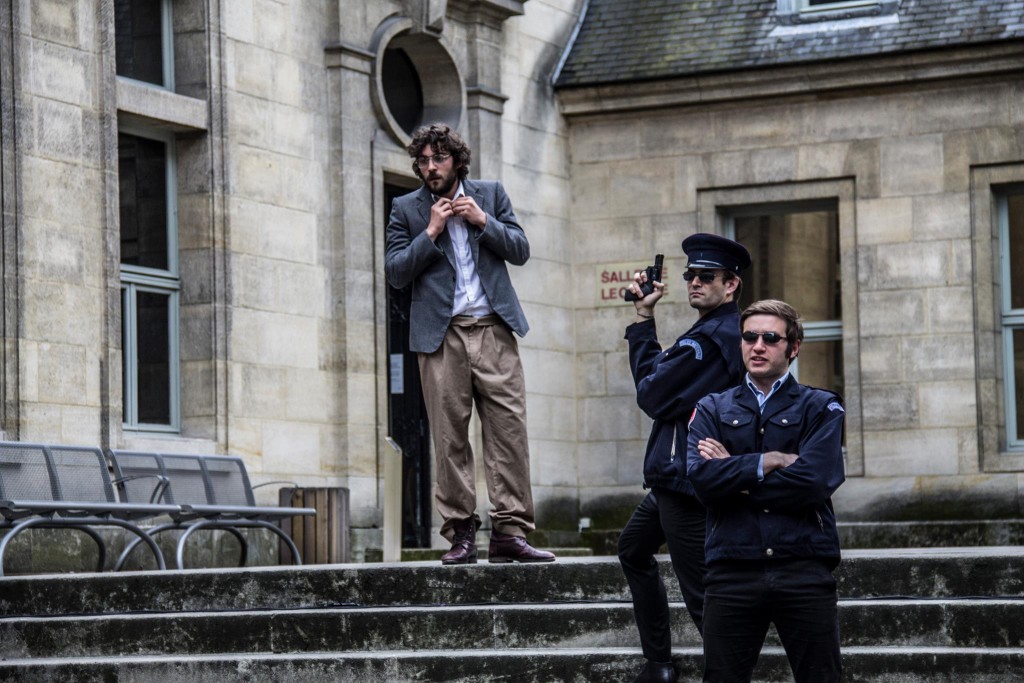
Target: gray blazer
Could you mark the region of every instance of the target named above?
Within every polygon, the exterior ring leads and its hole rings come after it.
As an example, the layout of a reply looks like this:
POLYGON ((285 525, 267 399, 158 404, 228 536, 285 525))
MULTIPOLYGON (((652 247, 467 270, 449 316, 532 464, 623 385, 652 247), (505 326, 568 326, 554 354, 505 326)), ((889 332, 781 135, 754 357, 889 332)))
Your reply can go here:
MULTIPOLYGON (((432 197, 428 187, 423 187, 394 200, 386 232, 385 271, 388 282, 397 289, 412 284, 410 324, 410 351, 430 353, 439 348, 452 318, 456 280, 456 259, 450 235, 445 229, 433 243, 425 231, 430 219, 432 197)), ((467 223, 470 247, 483 289, 494 311, 517 335, 524 336, 529 328, 525 316, 510 280, 506 264, 521 265, 529 259, 529 243, 514 214, 511 203, 499 181, 472 181, 467 179, 462 181, 465 194, 473 198, 487 216, 486 228, 480 229, 467 223)))

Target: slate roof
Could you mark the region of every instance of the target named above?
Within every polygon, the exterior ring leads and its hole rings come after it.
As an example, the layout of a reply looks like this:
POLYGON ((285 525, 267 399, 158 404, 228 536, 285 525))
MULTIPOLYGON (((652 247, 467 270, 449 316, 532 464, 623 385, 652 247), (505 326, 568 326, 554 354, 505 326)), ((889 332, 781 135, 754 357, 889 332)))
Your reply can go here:
POLYGON ((831 22, 809 31, 814 24, 802 23, 796 32, 777 16, 778 0, 590 0, 587 13, 555 84, 557 88, 697 75, 703 73, 855 57, 1024 38, 1024 1, 944 0, 901 0, 898 4, 898 23, 883 23, 876 7, 874 19, 863 17, 831 22))

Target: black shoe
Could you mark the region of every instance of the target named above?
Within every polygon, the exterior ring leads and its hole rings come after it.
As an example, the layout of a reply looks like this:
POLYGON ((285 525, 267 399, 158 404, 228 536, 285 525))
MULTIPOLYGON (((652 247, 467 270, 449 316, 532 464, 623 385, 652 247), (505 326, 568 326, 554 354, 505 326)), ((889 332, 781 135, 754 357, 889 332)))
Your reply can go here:
POLYGON ((488 558, 489 563, 504 563, 519 562, 523 563, 542 562, 550 562, 556 559, 555 555, 547 551, 535 549, 522 537, 492 531, 489 547, 488 558))
POLYGON ((465 564, 476 564, 478 556, 475 540, 476 526, 471 520, 457 522, 453 525, 454 531, 453 543, 450 550, 442 556, 441 561, 443 565, 465 564))
POLYGON ((634 683, 676 683, 678 679, 678 675, 672 662, 663 663, 648 660, 644 667, 636 678, 634 683))

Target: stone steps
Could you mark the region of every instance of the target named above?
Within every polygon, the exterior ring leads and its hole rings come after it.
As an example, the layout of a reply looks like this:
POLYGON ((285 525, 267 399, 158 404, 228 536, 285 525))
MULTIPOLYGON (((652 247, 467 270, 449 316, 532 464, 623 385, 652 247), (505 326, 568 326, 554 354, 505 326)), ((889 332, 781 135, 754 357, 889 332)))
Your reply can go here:
POLYGON ((906 521, 888 522, 843 522, 838 525, 842 549, 889 548, 912 548, 1002 546, 1024 545, 1024 520, 999 520, 906 521))
MULTIPOLYGON (((186 612, 157 614, 94 615, 59 617, 14 617, 0 621, 0 656, 8 659, 52 656, 56 652, 75 657, 232 653, 358 651, 445 649, 450 650, 538 648, 635 647, 637 639, 631 605, 624 603, 583 604, 382 607, 281 610, 268 609, 239 612, 186 612)), ((1024 644, 1024 599, 936 600, 909 599, 905 600, 840 600, 840 623, 844 644, 863 647, 920 646, 1003 648, 1024 644)), ((673 603, 673 634, 676 647, 699 647, 700 639, 682 603, 673 603)))
MULTIPOLYGON (((337 565, 90 574, 70 574, 8 577, 0 581, 0 616, 259 609, 271 606, 279 609, 370 606, 627 601, 630 596, 616 558, 563 558, 551 564, 481 564, 445 567, 436 562, 337 565)), ((923 597, 1024 597, 1024 548, 1017 547, 858 550, 845 551, 836 573, 841 598, 923 597)), ((661 568, 671 600, 681 600, 670 565, 663 560, 661 568)))
MULTIPOLYGON (((993 520, 899 521, 846 522, 840 521, 838 525, 841 546, 844 550, 890 548, 930 548, 953 547, 1004 546, 1024 545, 1024 520, 1014 519, 993 520)), ((588 546, 595 555, 615 555, 620 529, 606 530, 588 530, 580 533, 578 543, 588 546)))
MULTIPOLYGON (((545 683, 556 681, 587 683, 619 683, 633 678, 641 661, 636 648, 604 648, 488 650, 460 651, 443 656, 423 651, 297 653, 240 655, 234 654, 213 655, 38 659, 5 661, 0 669, 0 680, 24 683, 48 683, 120 681, 174 683, 220 683, 224 681, 274 681, 278 683, 325 683, 329 682, 392 683, 407 681, 444 681, 454 683, 479 683, 483 681, 515 681, 519 683, 545 683)), ((1020 673, 1024 668, 1024 648, 993 651, 988 649, 916 647, 884 648, 844 647, 844 681, 871 683, 882 681, 890 683, 1014 683, 1020 681, 1020 673)), ((765 646, 754 675, 754 683, 773 683, 793 680, 783 652, 779 647, 765 646)), ((700 648, 683 648, 676 653, 675 660, 682 681, 700 680, 700 648)))
MULTIPOLYGON (((615 558, 566 558, 550 564, 441 567, 437 562, 358 565, 10 577, 0 582, 0 680, 35 681, 312 681, 628 681, 642 662, 624 580, 615 558)), ((837 572, 846 681, 1017 681, 1024 664, 1024 549, 1011 547, 849 551, 837 572)), ((673 604, 676 661, 684 680, 699 680, 700 648, 666 561, 661 563, 673 604)), ((785 658, 772 636, 758 665, 756 681, 791 681, 785 658)))

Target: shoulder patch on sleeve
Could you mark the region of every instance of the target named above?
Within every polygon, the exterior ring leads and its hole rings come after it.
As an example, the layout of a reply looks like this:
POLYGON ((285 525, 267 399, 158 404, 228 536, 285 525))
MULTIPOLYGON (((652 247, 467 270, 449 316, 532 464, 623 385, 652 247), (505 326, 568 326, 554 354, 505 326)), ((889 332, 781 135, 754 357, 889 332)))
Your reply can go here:
POLYGON ((691 413, 691 415, 688 421, 688 430, 692 424, 692 423, 696 415, 696 408, 694 408, 691 413))
POLYGON ((845 411, 841 404, 837 401, 833 401, 826 406, 829 411, 835 411, 837 410, 841 412, 845 412, 845 411))
POLYGON ((703 351, 700 343, 693 339, 686 338, 679 340, 678 347, 693 347, 695 355, 698 360, 701 360, 703 356, 703 351))

